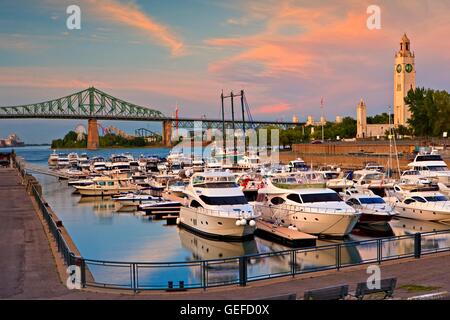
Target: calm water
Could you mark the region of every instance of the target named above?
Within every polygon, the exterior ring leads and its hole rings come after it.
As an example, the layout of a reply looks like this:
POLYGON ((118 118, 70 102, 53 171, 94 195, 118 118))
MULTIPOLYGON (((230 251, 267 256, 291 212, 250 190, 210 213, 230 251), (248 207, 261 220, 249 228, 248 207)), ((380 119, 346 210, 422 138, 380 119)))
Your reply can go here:
MULTIPOLYGON (((73 194, 73 189, 67 186, 67 182, 45 175, 36 174, 43 187, 44 197, 63 222, 83 257, 90 259, 136 262, 193 261, 191 260, 225 258, 249 254, 286 250, 285 246, 260 238, 244 242, 225 242, 209 240, 193 234, 176 226, 166 226, 164 221, 154 221, 146 217, 137 216, 132 213, 117 212, 113 201, 104 199, 86 198, 73 194)), ((382 236, 401 235, 429 231, 450 229, 448 225, 404 219, 395 219, 383 228, 369 229, 356 228, 350 237, 343 241, 371 239, 382 236)), ((155 270, 139 270, 139 284, 166 285, 168 280, 184 280, 188 283, 198 283, 201 276, 199 268, 170 268, 165 267, 155 270)), ((256 277, 261 274, 289 271, 290 258, 288 255, 261 259, 252 259, 249 268, 249 276, 256 277)), ((334 265, 336 257, 333 249, 324 251, 303 253, 297 257, 297 265, 303 270, 314 267, 334 265)), ((129 282, 129 271, 116 268, 89 266, 90 270, 98 282, 125 284, 129 282)), ((344 262, 355 262, 376 257, 376 244, 345 247, 341 255, 344 262)), ((107 157, 114 153, 129 152, 137 157, 142 154, 164 156, 168 155, 169 149, 105 149, 96 151, 76 150, 67 150, 67 152, 86 152, 89 156, 100 155, 107 157)), ((47 166, 48 155, 53 151, 46 147, 15 148, 17 154, 23 157, 30 163, 47 166)), ((216 268, 212 267, 208 272, 209 281, 223 281, 237 276, 237 264, 225 265, 219 264, 216 268)), ((387 243, 383 249, 384 254, 397 254, 413 252, 413 244, 410 240, 396 245, 387 243)), ((440 236, 431 238, 431 245, 446 246, 450 245, 450 237, 440 236)), ((338 240, 320 240, 317 245, 324 245, 339 242, 338 240)), ((9 151, 3 148, 0 152, 9 151)))

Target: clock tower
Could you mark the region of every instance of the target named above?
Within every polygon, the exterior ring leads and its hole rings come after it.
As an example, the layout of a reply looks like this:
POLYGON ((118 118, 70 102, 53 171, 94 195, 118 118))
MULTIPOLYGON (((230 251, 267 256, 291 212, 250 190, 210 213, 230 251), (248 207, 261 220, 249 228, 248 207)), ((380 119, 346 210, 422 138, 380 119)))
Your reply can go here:
POLYGON ((404 33, 400 43, 400 49, 395 55, 394 78, 394 126, 402 125, 406 126, 411 114, 407 105, 405 104, 404 99, 410 89, 415 89, 416 85, 415 78, 416 78, 415 61, 415 56, 410 47, 410 41, 404 33))

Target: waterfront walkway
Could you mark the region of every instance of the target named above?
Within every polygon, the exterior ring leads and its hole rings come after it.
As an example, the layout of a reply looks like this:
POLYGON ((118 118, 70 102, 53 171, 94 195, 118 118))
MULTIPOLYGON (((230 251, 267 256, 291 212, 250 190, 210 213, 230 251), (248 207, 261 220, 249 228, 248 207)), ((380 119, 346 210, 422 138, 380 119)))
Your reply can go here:
MULTIPOLYGON (((232 286, 205 290, 197 289, 183 292, 145 292, 137 294, 119 292, 113 290, 97 292, 90 288, 84 291, 68 290, 62 282, 57 269, 61 269, 61 263, 56 261, 52 253, 53 241, 48 241, 44 228, 38 215, 35 211, 32 201, 21 184, 16 170, 0 169, 0 299, 222 299, 255 299, 296 292, 300 298, 305 290, 341 284, 348 284, 353 291, 357 282, 367 281, 366 266, 353 267, 336 271, 332 270, 304 275, 254 282, 243 288, 232 286)), ((397 277, 398 281, 395 298, 404 298, 410 296, 443 291, 450 291, 450 252, 426 256, 420 259, 408 259, 386 262, 381 265, 382 278, 397 277), (427 290, 410 292, 403 288, 404 285, 417 286, 425 286, 427 290)))

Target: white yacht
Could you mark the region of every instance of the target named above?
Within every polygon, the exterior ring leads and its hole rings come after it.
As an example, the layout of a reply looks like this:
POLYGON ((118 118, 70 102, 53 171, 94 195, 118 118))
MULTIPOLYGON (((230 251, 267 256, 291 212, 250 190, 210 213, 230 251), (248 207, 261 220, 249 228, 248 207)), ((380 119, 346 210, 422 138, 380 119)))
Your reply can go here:
POLYGON ((68 155, 64 153, 60 153, 59 155, 58 153, 57 166, 57 167, 62 168, 71 166, 69 160, 68 155))
POLYGON ((360 213, 343 201, 335 191, 325 188, 303 188, 299 187, 292 189, 281 188, 274 186, 269 179, 266 182, 266 187, 258 190, 258 196, 255 205, 255 209, 262 214, 263 218, 269 221, 280 224, 287 227, 293 227, 303 232, 318 235, 322 235, 336 237, 341 237, 349 234, 359 220, 360 213))
POLYGON ((154 201, 162 201, 162 198, 158 197, 155 197, 147 194, 143 194, 139 192, 129 192, 131 193, 121 194, 117 196, 113 196, 112 200, 118 202, 123 206, 130 206, 137 207, 142 204, 154 201))
POLYGON ((67 157, 68 157, 68 160, 71 166, 76 166, 78 162, 78 154, 74 152, 70 152, 72 153, 69 153, 67 157))
POLYGON ((437 182, 437 179, 433 177, 429 177, 425 175, 421 174, 419 170, 410 169, 403 172, 402 173, 400 179, 400 184, 405 184, 428 185, 437 182))
POLYGON ((421 175, 432 178, 437 178, 438 182, 442 183, 446 185, 450 185, 450 170, 445 162, 442 158, 437 152, 433 151, 432 153, 426 154, 421 153, 416 156, 413 162, 409 163, 408 166, 412 169, 419 171, 421 175))
POLYGON ((256 169, 260 168, 262 164, 261 165, 260 157, 255 154, 251 154, 253 155, 244 156, 239 160, 238 161, 238 166, 248 169, 256 169))
POLYGON ((207 236, 235 240, 253 236, 256 226, 256 220, 259 216, 248 202, 239 186, 236 184, 234 175, 228 172, 204 172, 202 173, 196 173, 191 177, 190 182, 185 191, 185 197, 187 195, 188 207, 182 207, 180 210, 179 224, 187 228, 207 236))
POLYGON ((123 155, 112 155, 109 162, 106 163, 106 168, 109 170, 116 172, 124 173, 126 172, 130 172, 130 160, 127 156, 123 155))
POLYGON ((89 185, 76 185, 74 186, 79 193, 84 196, 108 196, 117 195, 123 192, 137 191, 139 188, 136 184, 131 184, 131 179, 126 179, 115 177, 111 177, 104 176, 100 177, 96 177, 92 179, 93 184, 89 185))
POLYGON ((296 159, 289 162, 288 166, 291 172, 296 171, 305 171, 309 170, 309 166, 307 165, 303 159, 299 158, 296 159))
POLYGON ((185 189, 186 189, 187 185, 187 183, 181 180, 171 180, 169 181, 168 181, 166 189, 169 193, 178 197, 183 197, 185 189))
POLYGON ((385 174, 377 170, 371 170, 364 169, 358 170, 353 172, 353 176, 352 179, 354 183, 354 186, 359 187, 370 190, 376 194, 383 197, 385 196, 385 190, 393 187, 395 183, 395 180, 386 177, 385 174))
POLYGON ((58 163, 58 155, 54 149, 53 151, 50 155, 48 161, 49 166, 56 166, 58 163))
POLYGON ((353 187, 355 183, 354 182, 351 178, 351 173, 349 172, 341 172, 337 178, 330 179, 326 181, 326 186, 331 189, 335 191, 342 191, 347 189, 353 187))
POLYGON ((95 173, 100 173, 106 170, 106 163, 104 158, 102 157, 94 157, 93 159, 92 157, 91 163, 90 170, 95 173))
POLYGON ((402 185, 395 185, 391 196, 387 198, 394 207, 400 217, 411 218, 418 220, 435 221, 447 223, 450 222, 450 202, 449 198, 440 192, 438 186, 422 187, 402 185))
POLYGON ((376 195, 372 192, 368 190, 361 192, 354 188, 345 191, 345 195, 346 203, 353 207, 361 213, 361 216, 358 223, 371 224, 383 224, 389 221, 397 214, 395 210, 388 204, 385 201, 382 197, 376 195))

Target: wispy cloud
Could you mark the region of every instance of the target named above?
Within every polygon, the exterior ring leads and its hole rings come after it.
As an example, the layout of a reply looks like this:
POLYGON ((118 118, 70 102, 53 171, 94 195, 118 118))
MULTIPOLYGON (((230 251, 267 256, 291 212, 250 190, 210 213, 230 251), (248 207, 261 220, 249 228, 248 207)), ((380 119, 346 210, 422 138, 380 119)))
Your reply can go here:
POLYGON ((147 13, 141 10, 138 5, 132 2, 122 3, 116 0, 85 0, 89 5, 87 8, 94 11, 97 17, 119 24, 127 26, 143 32, 145 33, 162 45, 169 48, 173 56, 178 56, 184 53, 184 48, 185 46, 182 40, 166 25, 157 21, 147 13))

